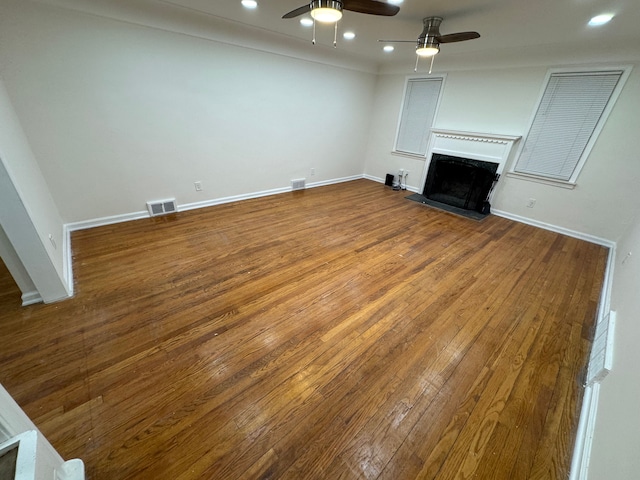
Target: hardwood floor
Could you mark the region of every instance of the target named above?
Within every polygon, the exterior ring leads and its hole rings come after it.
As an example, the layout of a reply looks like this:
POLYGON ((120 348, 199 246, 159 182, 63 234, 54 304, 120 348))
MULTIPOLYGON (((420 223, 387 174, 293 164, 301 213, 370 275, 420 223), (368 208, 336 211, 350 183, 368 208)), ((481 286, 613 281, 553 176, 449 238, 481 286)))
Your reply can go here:
POLYGON ((405 192, 395 192, 371 181, 357 181, 77 232, 72 235, 76 297, 65 302, 20 308, 18 289, 0 280, 7 294, 0 295, 0 380, 65 458, 80 457, 85 461, 88 479, 516 479, 567 479, 583 390, 581 386, 608 252, 605 248, 493 216, 477 223, 403 199, 405 192))

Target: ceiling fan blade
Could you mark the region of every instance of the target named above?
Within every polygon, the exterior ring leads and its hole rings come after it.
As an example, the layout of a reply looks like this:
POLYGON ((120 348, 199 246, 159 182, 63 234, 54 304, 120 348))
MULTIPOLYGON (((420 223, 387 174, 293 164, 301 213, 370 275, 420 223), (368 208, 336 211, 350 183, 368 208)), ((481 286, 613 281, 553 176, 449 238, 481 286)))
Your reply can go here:
POLYGON ((461 32, 438 36, 437 38, 440 43, 450 43, 463 41, 475 39, 480 37, 480 33, 468 31, 470 32, 461 32))
POLYGON ((311 11, 311 4, 307 4, 309 5, 302 6, 291 11, 282 16, 283 19, 293 18, 302 15, 311 11))
POLYGON ((398 6, 374 0, 343 0, 343 9, 360 13, 387 16, 393 16, 397 14, 400 9, 398 6))

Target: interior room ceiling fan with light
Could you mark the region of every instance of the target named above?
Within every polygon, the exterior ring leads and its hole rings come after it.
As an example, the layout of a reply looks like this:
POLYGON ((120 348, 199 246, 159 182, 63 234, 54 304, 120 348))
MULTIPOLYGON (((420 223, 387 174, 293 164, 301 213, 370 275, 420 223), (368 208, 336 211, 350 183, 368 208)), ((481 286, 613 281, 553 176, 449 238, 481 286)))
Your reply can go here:
POLYGON ((480 33, 472 31, 460 32, 443 35, 440 33, 439 28, 443 20, 443 17, 431 16, 423 19, 424 27, 416 42, 415 40, 378 40, 379 42, 388 43, 416 43, 416 51, 417 57, 414 71, 417 71, 418 63, 420 57, 431 57, 431 67, 433 64, 433 60, 435 56, 440 50, 440 44, 457 42, 470 40, 480 38, 480 33))
POLYGON ((342 11, 345 10, 367 14, 387 16, 395 16, 400 10, 398 6, 375 0, 313 0, 308 4, 295 9, 283 15, 283 19, 293 18, 308 13, 316 20, 321 22, 332 23, 338 21, 342 16, 342 11))
POLYGON ((337 34, 337 22, 342 18, 343 10, 353 11, 359 13, 384 16, 394 16, 401 10, 398 6, 375 0, 312 0, 309 4, 297 8, 283 15, 282 19, 287 19, 294 18, 309 13, 314 21, 314 27, 313 42, 315 45, 315 22, 328 23, 335 23, 334 47, 336 46, 337 34))

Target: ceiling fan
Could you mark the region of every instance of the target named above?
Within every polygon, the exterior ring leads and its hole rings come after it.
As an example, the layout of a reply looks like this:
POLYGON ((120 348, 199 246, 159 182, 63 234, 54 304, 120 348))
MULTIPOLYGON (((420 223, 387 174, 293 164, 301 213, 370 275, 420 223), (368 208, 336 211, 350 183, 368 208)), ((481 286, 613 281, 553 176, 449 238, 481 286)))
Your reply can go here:
MULTIPOLYGON (((450 43, 464 41, 475 39, 480 37, 480 33, 471 31, 454 33, 450 34, 442 35, 439 30, 443 17, 431 16, 423 19, 424 29, 417 39, 416 48, 417 57, 415 71, 417 71, 418 62, 420 57, 431 57, 432 60, 431 65, 433 65, 433 59, 440 49, 440 44, 445 43, 450 43)), ((412 43, 416 41, 412 40, 378 40, 379 42, 390 43, 412 43)))
POLYGON ((386 16, 395 16, 401 9, 397 6, 375 0, 312 0, 309 4, 297 8, 283 15, 283 19, 294 18, 309 12, 313 20, 313 37, 312 42, 315 46, 315 22, 330 23, 335 23, 333 44, 335 49, 337 42, 337 22, 342 18, 343 10, 353 11, 366 14, 386 16))
POLYGON ((401 10, 398 6, 375 0, 313 0, 308 4, 295 9, 283 15, 283 19, 293 18, 302 15, 306 13, 310 13, 313 19, 322 22, 330 23, 337 22, 342 16, 342 11, 345 10, 367 14, 387 16, 394 16, 401 10))

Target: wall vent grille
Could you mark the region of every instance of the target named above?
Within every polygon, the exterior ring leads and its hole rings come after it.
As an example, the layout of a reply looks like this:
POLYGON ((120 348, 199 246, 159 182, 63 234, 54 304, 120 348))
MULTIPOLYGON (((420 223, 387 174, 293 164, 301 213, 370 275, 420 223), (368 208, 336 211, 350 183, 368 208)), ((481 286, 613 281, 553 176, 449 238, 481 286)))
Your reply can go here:
POLYGON ((162 200, 150 202, 147 202, 147 206, 150 216, 155 216, 173 213, 177 211, 175 199, 165 199, 167 200, 162 200))
POLYGON ((616 315, 616 311, 610 311, 608 315, 598 323, 592 345, 592 349, 588 368, 586 385, 590 385, 596 382, 601 382, 610 371, 612 367, 613 360, 614 335, 616 315))
POLYGON ((300 179, 292 179, 291 181, 291 185, 292 191, 298 190, 302 190, 306 188, 306 181, 305 177, 300 179))

